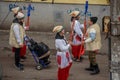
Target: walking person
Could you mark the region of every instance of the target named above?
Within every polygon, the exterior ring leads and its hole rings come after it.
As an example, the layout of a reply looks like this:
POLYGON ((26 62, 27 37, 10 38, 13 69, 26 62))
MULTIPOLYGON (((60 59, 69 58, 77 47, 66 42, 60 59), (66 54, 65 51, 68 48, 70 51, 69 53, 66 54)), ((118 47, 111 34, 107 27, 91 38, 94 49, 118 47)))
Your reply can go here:
POLYGON ((84 47, 85 46, 81 45, 81 42, 83 38, 83 34, 82 29, 84 28, 84 24, 80 24, 79 20, 80 18, 80 12, 78 11, 74 11, 70 13, 71 19, 71 29, 70 40, 73 42, 71 47, 72 47, 73 60, 76 61, 82 61, 83 59, 82 55, 84 54, 84 47))
MULTIPOLYGON (((10 10, 14 13, 14 22, 15 20, 16 19, 18 19, 16 17, 18 13, 19 12, 23 13, 22 8, 18 6, 15 7, 10 10)), ((26 60, 26 55, 25 57, 26 53, 26 44, 24 42, 24 44, 20 51, 20 58, 24 61, 25 58, 26 60)), ((25 21, 23 24, 23 26, 26 30, 25 23, 25 21)), ((14 46, 12 49, 13 53, 15 50, 14 46)))
POLYGON ((15 48, 15 64, 16 68, 20 69, 18 70, 23 70, 24 68, 23 69, 23 64, 20 63, 20 51, 24 44, 25 31, 23 26, 24 18, 25 17, 23 13, 19 12, 17 13, 19 14, 17 14, 15 19, 14 19, 10 29, 9 43, 11 46, 15 48))
POLYGON ((89 28, 87 30, 86 36, 86 40, 81 43, 86 43, 86 49, 89 53, 89 57, 90 67, 85 69, 85 70, 92 71, 91 75, 94 75, 99 73, 100 72, 98 64, 96 61, 96 56, 98 52, 101 48, 101 39, 100 28, 98 24, 96 23, 98 18, 96 17, 90 17, 89 21, 88 19, 89 28))
POLYGON ((58 80, 68 80, 69 75, 69 71, 71 67, 72 63, 71 55, 70 54, 69 50, 71 42, 67 43, 67 42, 64 35, 65 32, 63 26, 56 26, 55 28, 54 26, 53 32, 57 33, 56 34, 55 39, 55 44, 57 52, 56 57, 57 62, 58 66, 58 80))

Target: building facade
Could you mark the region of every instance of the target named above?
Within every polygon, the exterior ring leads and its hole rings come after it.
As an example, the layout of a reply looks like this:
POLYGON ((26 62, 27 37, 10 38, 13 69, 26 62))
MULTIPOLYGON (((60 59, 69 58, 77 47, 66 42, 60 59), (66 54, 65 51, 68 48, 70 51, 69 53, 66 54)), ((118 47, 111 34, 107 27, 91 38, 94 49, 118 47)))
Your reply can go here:
MULTIPOLYGON (((78 4, 77 0, 76 0, 77 4, 75 3, 71 4, 73 0, 70 0, 72 1, 68 3, 64 2, 64 4, 57 4, 59 3, 63 3, 59 1, 61 0, 54 0, 54 4, 52 4, 52 0, 48 0, 48 2, 37 2, 37 0, 35 0, 32 2, 28 2, 28 1, 26 2, 22 0, 17 0, 17 2, 14 1, 16 0, 5 0, 0 2, 0 29, 9 29, 10 26, 13 19, 13 13, 11 12, 11 8, 13 8, 15 6, 20 6, 23 10, 24 14, 25 12, 26 18, 26 22, 27 20, 28 10, 29 4, 31 5, 30 10, 30 30, 47 31, 51 31, 54 26, 57 25, 61 24, 61 25, 65 26, 66 30, 70 31, 70 18, 69 13, 74 10, 77 10, 81 12, 81 17, 80 22, 83 23, 85 16, 84 14, 85 8, 84 4, 82 3, 83 1, 79 4, 78 4), (57 1, 59 2, 56 2, 57 1)), ((106 2, 106 5, 104 1, 104 4, 95 5, 91 4, 89 4, 88 12, 87 13, 87 17, 96 16, 98 17, 98 22, 101 26, 102 29, 102 18, 105 16, 110 16, 110 7, 106 2)), ((107 0, 103 0, 105 1, 106 1, 107 0)), ((67 0, 63 0, 65 1, 67 0)))

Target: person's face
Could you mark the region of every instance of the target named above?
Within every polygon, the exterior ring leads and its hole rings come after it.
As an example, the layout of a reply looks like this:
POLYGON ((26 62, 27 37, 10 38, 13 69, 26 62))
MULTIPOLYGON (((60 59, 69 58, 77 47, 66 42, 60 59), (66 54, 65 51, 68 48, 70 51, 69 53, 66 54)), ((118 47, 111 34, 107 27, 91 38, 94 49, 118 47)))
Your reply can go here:
POLYGON ((20 19, 19 21, 20 23, 24 23, 24 19, 20 19))
POLYGON ((64 29, 60 32, 62 36, 63 34, 64 36, 65 30, 64 29))
POLYGON ((76 16, 78 17, 75 19, 79 20, 80 18, 80 16, 76 16))
POLYGON ((91 25, 93 24, 91 20, 89 18, 88 20, 88 24, 91 25))
POLYGON ((21 22, 24 22, 24 19, 21 19, 21 22))

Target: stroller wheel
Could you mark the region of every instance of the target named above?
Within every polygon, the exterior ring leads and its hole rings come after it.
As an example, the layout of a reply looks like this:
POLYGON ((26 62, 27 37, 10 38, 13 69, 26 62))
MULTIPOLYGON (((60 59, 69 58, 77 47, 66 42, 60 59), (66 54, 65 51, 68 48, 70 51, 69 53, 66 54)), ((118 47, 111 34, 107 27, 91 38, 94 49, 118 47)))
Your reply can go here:
POLYGON ((42 65, 40 64, 39 63, 36 67, 37 70, 41 70, 42 69, 42 65))

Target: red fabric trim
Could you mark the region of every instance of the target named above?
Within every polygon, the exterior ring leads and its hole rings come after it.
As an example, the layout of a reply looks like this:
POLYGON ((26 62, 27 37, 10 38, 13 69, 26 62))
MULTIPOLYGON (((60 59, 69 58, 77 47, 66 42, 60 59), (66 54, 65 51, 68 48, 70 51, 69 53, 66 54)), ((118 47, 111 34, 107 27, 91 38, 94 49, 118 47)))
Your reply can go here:
MULTIPOLYGON (((20 56, 25 56, 26 52, 26 45, 23 45, 23 46, 20 51, 20 56)), ((15 52, 15 48, 13 46, 12 48, 12 52, 15 52)))
POLYGON ((58 68, 58 80, 68 80, 70 68, 71 68, 72 63, 69 63, 71 64, 67 67, 62 69, 60 68, 58 68))
POLYGON ((85 50, 83 45, 73 45, 71 46, 72 48, 72 53, 75 59, 76 58, 80 58, 80 56, 82 56, 84 54, 85 50))
POLYGON ((57 58, 57 62, 60 66, 61 64, 61 56, 58 55, 57 58))
POLYGON ((85 52, 84 45, 80 45, 79 57, 80 58, 84 53, 85 52))
POLYGON ((77 34, 76 39, 76 40, 81 41, 81 39, 77 34))
POLYGON ((66 59, 67 57, 68 61, 70 61, 69 57, 69 53, 67 51, 66 55, 66 59))

